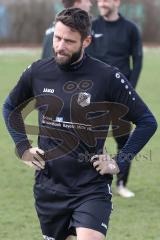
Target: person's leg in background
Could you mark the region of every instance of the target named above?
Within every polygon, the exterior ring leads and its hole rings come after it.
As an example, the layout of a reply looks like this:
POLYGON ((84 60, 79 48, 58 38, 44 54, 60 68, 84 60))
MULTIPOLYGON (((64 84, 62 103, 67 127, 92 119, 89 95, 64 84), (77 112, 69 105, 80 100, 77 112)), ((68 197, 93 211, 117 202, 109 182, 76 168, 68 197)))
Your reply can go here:
MULTIPOLYGON (((126 187, 128 180, 131 167, 131 162, 127 162, 127 165, 126 170, 124 174, 121 173, 117 174, 117 183, 116 181, 117 188, 117 192, 120 196, 128 198, 130 197, 134 197, 136 195, 132 192, 126 187)), ((118 153, 121 150, 126 143, 130 135, 131 134, 126 134, 128 135, 118 137, 114 136, 114 132, 113 130, 113 135, 115 140, 117 144, 118 153)), ((131 132, 131 126, 130 124, 130 129, 128 129, 128 132, 131 132)))

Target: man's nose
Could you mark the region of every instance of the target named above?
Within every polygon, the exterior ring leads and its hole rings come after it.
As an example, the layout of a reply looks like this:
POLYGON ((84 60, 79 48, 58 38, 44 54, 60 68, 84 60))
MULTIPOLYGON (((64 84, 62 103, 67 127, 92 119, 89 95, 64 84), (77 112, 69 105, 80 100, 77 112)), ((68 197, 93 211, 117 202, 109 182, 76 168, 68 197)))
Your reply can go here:
POLYGON ((58 47, 58 50, 64 50, 66 46, 66 44, 64 40, 62 39, 63 40, 59 41, 58 45, 57 49, 58 47))

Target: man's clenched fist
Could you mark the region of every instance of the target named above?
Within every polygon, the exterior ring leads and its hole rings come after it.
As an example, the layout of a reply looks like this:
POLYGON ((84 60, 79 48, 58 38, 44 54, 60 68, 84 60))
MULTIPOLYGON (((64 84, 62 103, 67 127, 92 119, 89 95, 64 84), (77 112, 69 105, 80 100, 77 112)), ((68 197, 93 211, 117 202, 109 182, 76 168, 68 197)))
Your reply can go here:
POLYGON ((44 151, 40 149, 37 147, 33 148, 31 148, 27 150, 23 153, 22 158, 23 162, 27 165, 34 168, 36 170, 40 170, 45 168, 45 162, 43 158, 44 158, 44 151))

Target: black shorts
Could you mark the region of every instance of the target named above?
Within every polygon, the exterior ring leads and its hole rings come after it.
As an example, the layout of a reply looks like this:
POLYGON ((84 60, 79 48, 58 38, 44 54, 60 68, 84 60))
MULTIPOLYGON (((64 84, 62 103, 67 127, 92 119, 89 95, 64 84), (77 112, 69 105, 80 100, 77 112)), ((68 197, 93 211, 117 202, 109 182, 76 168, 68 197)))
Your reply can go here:
POLYGON ((101 190, 80 194, 68 194, 60 192, 45 188, 40 185, 35 185, 34 190, 35 201, 35 205, 42 231, 43 236, 45 240, 64 240, 70 235, 76 235, 76 227, 82 227, 92 229, 100 232, 105 235, 106 235, 108 227, 109 218, 111 213, 112 208, 110 186, 106 184, 106 188, 101 190))

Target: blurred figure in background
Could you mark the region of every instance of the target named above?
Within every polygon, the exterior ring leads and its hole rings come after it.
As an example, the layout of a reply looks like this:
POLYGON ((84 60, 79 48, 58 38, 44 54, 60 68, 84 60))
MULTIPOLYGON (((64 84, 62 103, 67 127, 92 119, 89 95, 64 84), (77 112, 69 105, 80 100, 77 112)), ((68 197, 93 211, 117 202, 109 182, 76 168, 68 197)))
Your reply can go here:
MULTIPOLYGON (((42 59, 45 58, 54 56, 53 55, 53 39, 54 27, 54 23, 52 23, 46 31, 45 34, 43 42, 42 59)), ((86 11, 89 12, 92 5, 91 1, 89 0, 62 0, 62 5, 63 3, 64 8, 68 8, 72 7, 81 8, 81 9, 86 11)))
MULTIPOLYGON (((142 46, 141 37, 138 29, 136 25, 132 22, 125 18, 119 13, 119 9, 121 1, 119 0, 97 0, 98 10, 99 8, 100 15, 97 19, 93 21, 92 32, 93 36, 92 43, 87 50, 90 55, 106 63, 117 67, 125 76, 131 84, 133 88, 135 88, 142 68, 142 46)), ((127 181, 129 176, 130 164, 124 174, 119 173, 117 177, 117 193, 123 197, 133 197, 135 194, 126 188, 127 181)), ((120 151, 126 143, 129 137, 129 133, 127 135, 119 137, 114 136, 115 139, 118 146, 118 151, 120 151)), ((126 129, 126 133, 131 131, 131 126, 130 129, 126 129)))

